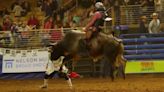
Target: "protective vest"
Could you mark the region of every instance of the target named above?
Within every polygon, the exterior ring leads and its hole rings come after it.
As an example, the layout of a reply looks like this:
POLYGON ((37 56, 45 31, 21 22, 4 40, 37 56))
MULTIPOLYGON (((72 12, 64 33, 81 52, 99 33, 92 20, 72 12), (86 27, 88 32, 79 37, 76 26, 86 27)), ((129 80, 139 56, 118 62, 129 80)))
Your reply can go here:
POLYGON ((106 17, 105 12, 103 11, 97 11, 100 12, 101 16, 101 18, 96 20, 94 24, 93 23, 93 27, 94 27, 97 29, 95 30, 99 32, 102 31, 102 27, 104 26, 104 21, 106 17))

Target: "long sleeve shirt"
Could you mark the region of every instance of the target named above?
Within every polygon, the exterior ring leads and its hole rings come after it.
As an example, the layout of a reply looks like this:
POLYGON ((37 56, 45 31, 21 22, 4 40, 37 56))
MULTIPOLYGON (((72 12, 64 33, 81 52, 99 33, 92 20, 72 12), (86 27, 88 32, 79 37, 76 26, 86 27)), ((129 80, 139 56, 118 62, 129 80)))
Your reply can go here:
POLYGON ((149 33, 158 33, 160 30, 160 20, 158 19, 156 20, 152 20, 149 24, 148 29, 149 33))

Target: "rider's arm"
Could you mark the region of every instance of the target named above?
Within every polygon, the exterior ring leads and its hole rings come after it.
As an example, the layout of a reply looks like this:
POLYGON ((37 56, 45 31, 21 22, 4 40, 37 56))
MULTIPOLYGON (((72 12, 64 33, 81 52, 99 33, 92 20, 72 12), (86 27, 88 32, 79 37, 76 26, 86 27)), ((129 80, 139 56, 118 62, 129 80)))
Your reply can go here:
POLYGON ((90 22, 89 22, 85 28, 85 31, 89 29, 89 28, 93 26, 93 25, 97 19, 101 18, 101 16, 100 12, 96 12, 93 16, 90 22))

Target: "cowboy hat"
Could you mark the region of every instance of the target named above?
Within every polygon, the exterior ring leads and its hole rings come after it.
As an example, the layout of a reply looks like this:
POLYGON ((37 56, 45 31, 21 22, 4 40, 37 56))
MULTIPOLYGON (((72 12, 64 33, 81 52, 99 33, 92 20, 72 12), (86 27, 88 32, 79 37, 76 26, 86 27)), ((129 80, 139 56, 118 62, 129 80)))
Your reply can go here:
POLYGON ((154 16, 158 16, 158 14, 156 13, 154 13, 150 16, 153 17, 154 16))

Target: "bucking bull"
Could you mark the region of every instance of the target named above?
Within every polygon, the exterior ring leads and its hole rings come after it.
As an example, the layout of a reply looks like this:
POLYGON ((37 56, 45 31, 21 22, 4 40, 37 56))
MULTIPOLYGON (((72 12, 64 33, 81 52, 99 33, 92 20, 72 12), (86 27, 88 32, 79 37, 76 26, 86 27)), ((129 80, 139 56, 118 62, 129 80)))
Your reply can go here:
POLYGON ((124 78, 125 78, 125 74, 124 71, 126 59, 124 59, 123 55, 124 51, 124 47, 121 40, 118 39, 112 36, 108 35, 105 34, 100 32, 97 36, 97 37, 92 38, 89 43, 90 44, 84 42, 85 34, 86 33, 77 30, 74 30, 67 32, 65 36, 58 44, 62 44, 62 45, 66 51, 67 50, 68 53, 71 53, 76 56, 81 54, 78 53, 89 53, 89 55, 93 60, 95 62, 99 60, 100 59, 104 58, 109 62, 110 70, 110 76, 113 82, 114 78, 114 71, 118 69, 119 66, 123 66, 123 68, 121 72, 124 78))

